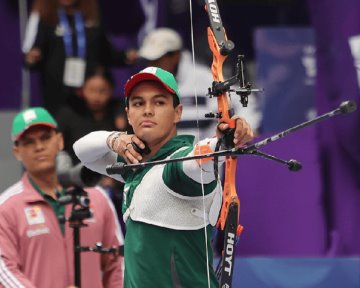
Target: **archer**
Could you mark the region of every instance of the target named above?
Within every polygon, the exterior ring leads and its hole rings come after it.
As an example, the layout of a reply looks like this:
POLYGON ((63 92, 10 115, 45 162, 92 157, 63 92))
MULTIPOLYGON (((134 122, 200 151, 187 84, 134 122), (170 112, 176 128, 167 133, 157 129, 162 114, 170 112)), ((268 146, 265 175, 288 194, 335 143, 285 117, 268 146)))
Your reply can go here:
MULTIPOLYGON (((219 216, 222 194, 221 185, 214 175, 213 158, 206 159, 172 163, 126 171, 120 175, 110 175, 114 178, 125 183, 123 209, 123 215, 127 230, 125 241, 125 266, 124 287, 173 287, 178 284, 182 287, 219 287, 212 265, 211 234, 219 216)), ((195 155, 214 151, 219 138, 223 136, 222 132, 228 129, 228 124, 220 122, 217 126, 216 137, 205 139, 193 146, 193 135, 177 135, 176 125, 180 121, 183 108, 176 81, 172 74, 159 68, 149 67, 131 77, 125 85, 125 94, 127 98, 127 116, 135 134, 130 136, 122 132, 110 132, 102 131, 92 132, 75 142, 74 151, 83 164, 92 170, 107 175, 106 166, 115 162, 132 163, 195 155)), ((253 138, 253 131, 243 118, 233 117, 235 124, 233 143, 236 149, 253 138)))

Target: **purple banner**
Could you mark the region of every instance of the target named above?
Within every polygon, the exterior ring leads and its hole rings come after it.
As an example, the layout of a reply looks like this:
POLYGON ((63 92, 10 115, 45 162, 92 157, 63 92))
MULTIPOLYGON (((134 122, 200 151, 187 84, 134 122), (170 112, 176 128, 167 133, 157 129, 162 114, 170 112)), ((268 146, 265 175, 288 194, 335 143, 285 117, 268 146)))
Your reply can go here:
POLYGON ((262 87, 265 91, 259 96, 263 98, 262 110, 263 116, 261 127, 263 132, 275 132, 297 124, 314 117, 315 113, 313 100, 316 70, 314 39, 313 29, 309 28, 288 28, 260 28, 255 31, 255 43, 257 74, 257 86, 262 87))
POLYGON ((7 109, 18 109, 21 104, 21 70, 22 58, 20 46, 20 36, 18 10, 17 6, 11 1, 0 1, 0 17, 2 25, 0 25, 0 32, 1 44, 0 48, 1 62, 0 75, 1 75, 0 96, 0 109, 4 110, 7 109))
MULTIPOLYGON (((319 146, 319 151, 321 159, 323 190, 323 197, 325 205, 325 211, 327 218, 328 248, 332 250, 335 255, 360 255, 360 179, 359 175, 360 167, 360 136, 359 131, 360 115, 359 110, 354 113, 335 120, 326 122, 318 126, 319 146)), ((359 76, 360 40, 356 41, 360 35, 360 0, 354 0, 341 1, 335 0, 321 0, 313 1, 309 0, 308 3, 316 36, 318 78, 316 88, 316 104, 320 113, 330 110, 337 106, 343 101, 351 99, 360 104, 359 76)))

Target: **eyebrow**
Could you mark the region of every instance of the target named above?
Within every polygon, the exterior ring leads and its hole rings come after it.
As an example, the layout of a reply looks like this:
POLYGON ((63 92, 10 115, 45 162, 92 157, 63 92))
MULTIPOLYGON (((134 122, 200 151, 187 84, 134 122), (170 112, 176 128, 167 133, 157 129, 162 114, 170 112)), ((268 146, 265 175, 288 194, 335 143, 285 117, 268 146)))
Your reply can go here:
MULTIPOLYGON (((131 96, 129 100, 130 100, 130 102, 137 100, 143 100, 143 98, 145 97, 141 96, 133 95, 135 96, 131 96)), ((157 94, 153 96, 152 99, 153 99, 156 98, 154 99, 162 98, 166 99, 169 97, 167 97, 168 95, 161 94, 157 94)))
MULTIPOLYGON (((52 129, 48 130, 45 130, 41 132, 38 136, 40 138, 44 136, 50 135, 52 134, 54 130, 52 129)), ((24 140, 33 140, 37 138, 38 137, 32 137, 27 134, 24 134, 22 138, 24 140)), ((21 140, 20 138, 18 141, 21 140)))

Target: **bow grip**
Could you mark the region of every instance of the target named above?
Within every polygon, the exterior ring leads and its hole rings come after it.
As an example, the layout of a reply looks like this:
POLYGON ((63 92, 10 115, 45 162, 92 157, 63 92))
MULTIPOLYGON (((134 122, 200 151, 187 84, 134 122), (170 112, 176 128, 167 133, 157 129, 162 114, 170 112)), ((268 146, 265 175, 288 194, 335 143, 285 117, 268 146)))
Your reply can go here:
POLYGON ((227 120, 220 120, 220 123, 224 123, 228 124, 228 128, 224 130, 217 129, 223 134, 223 137, 221 139, 221 148, 224 149, 230 149, 234 147, 234 141, 233 143, 235 130, 236 126, 235 124, 236 119, 229 119, 227 120))

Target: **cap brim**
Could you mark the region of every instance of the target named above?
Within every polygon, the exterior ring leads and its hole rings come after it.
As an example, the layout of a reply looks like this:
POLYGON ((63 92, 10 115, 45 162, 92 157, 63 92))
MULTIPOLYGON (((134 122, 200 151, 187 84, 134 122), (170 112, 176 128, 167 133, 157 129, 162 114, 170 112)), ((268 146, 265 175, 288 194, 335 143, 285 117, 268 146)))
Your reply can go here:
POLYGON ((164 83, 160 78, 155 75, 151 73, 142 72, 137 74, 136 74, 126 83, 125 88, 125 96, 128 97, 129 97, 130 94, 135 85, 136 85, 141 82, 148 80, 156 81, 163 85, 163 87, 173 94, 176 94, 176 92, 171 88, 164 83))
POLYGON ((57 126, 53 124, 49 123, 41 122, 37 122, 39 123, 35 123, 31 124, 28 126, 21 132, 17 135, 15 137, 13 141, 14 141, 14 142, 19 140, 19 138, 31 128, 37 126, 44 126, 55 129, 57 128, 57 126))

